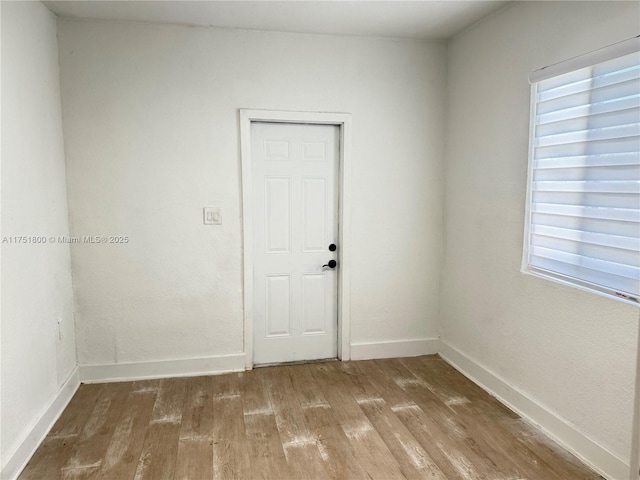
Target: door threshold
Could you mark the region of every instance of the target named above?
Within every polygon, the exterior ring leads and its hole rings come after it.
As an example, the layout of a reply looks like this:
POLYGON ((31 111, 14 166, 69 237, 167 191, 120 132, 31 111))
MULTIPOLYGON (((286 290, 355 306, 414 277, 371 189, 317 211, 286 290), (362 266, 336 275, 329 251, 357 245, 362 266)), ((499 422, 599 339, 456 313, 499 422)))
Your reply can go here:
POLYGON ((280 362, 260 364, 254 364, 252 368, 258 368, 280 366, 286 366, 306 364, 310 364, 332 362, 339 361, 339 359, 334 357, 334 358, 319 359, 309 360, 305 360, 286 362, 280 362))

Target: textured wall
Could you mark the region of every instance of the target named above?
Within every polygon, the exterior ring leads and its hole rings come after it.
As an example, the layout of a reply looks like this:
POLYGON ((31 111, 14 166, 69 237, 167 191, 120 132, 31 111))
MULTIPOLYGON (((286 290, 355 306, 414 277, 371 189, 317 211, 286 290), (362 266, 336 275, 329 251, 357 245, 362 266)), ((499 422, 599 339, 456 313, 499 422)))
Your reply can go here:
POLYGON ((438 279, 441 255, 442 165, 446 52, 444 44, 365 38, 271 33, 112 22, 59 20, 59 46, 72 232, 77 235, 129 235, 127 245, 74 245, 72 249, 80 365, 202 357, 241 352, 243 348, 241 206, 238 108, 347 112, 353 115, 352 253, 351 298, 352 343, 437 337, 438 279), (202 226, 202 206, 217 205, 223 208, 223 226, 202 226))
POLYGON ((638 35, 640 5, 636 2, 518 2, 454 38, 449 44, 447 147, 445 170, 445 254, 440 332, 444 341, 515 386, 627 463, 629 458, 638 316, 636 307, 520 273, 526 188, 530 88, 526 79, 530 71, 638 35))
POLYGON ((41 2, 2 2, 2 236, 45 236, 46 244, 2 243, 2 306, 1 393, 2 413, 1 424, 2 464, 3 468, 76 365, 69 244, 48 243, 49 236, 68 236, 68 222, 56 35, 56 19, 41 2))

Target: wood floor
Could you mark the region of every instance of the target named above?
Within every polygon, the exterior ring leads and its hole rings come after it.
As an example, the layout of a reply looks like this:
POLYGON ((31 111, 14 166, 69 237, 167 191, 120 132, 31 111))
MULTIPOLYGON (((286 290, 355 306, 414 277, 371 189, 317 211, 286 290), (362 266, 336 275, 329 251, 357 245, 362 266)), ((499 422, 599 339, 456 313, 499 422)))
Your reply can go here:
POLYGON ((24 470, 19 479, 216 479, 220 478, 307 479, 521 479, 560 480, 600 478, 436 356, 355 362, 336 362, 255 369, 249 372, 214 376, 102 384, 82 385, 57 423, 24 470))

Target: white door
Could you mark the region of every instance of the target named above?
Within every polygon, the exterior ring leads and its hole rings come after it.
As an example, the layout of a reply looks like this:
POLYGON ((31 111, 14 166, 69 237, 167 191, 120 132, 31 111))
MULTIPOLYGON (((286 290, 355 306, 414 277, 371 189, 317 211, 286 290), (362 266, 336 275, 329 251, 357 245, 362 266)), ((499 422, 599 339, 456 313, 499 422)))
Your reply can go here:
POLYGON ((254 344, 254 364, 262 364, 333 358, 337 357, 337 267, 322 266, 338 259, 338 166, 339 130, 338 126, 276 123, 251 123, 254 276, 253 280, 254 344))

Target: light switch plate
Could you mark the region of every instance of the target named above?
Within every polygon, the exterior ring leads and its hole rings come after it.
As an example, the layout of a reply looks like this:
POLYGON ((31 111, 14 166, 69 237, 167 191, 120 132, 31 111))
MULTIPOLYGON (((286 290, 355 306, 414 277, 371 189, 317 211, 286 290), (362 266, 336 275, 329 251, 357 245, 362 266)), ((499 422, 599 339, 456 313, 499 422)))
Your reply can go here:
POLYGON ((205 225, 221 225, 222 223, 221 207, 203 207, 203 219, 205 225))

